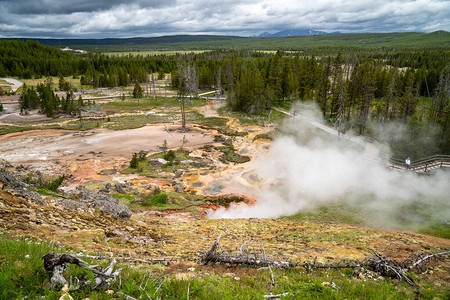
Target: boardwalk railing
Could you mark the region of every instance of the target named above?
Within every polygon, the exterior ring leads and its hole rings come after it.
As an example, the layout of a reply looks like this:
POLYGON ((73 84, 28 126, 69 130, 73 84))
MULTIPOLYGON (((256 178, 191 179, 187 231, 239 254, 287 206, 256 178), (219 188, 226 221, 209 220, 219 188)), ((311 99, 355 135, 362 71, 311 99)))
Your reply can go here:
MULTIPOLYGON (((423 173, 431 171, 440 168, 450 168, 450 155, 434 155, 428 157, 411 162, 410 171, 418 173, 423 173)), ((389 167, 393 169, 400 169, 405 170, 405 161, 401 159, 395 158, 391 158, 389 161, 389 167)))

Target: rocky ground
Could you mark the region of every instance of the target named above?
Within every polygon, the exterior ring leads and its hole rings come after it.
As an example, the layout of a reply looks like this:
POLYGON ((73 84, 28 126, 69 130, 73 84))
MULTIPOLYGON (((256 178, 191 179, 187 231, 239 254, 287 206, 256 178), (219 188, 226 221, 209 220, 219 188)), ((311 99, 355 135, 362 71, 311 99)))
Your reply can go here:
MULTIPOLYGON (((179 124, 153 124, 141 128, 119 131, 97 129, 80 132, 59 130, 45 130, 16 133, 0 136, 0 158, 4 160, 0 169, 0 228, 12 234, 25 235, 70 246, 76 251, 84 251, 91 254, 113 252, 116 257, 151 259, 160 259, 168 263, 193 262, 199 260, 199 251, 207 251, 221 233, 221 247, 229 252, 238 251, 243 244, 250 249, 263 249, 271 259, 296 262, 315 260, 322 263, 339 261, 343 259, 361 260, 369 254, 366 247, 370 247, 390 258, 403 260, 415 253, 444 251, 450 247, 450 240, 409 232, 386 230, 328 222, 323 223, 292 220, 287 218, 273 219, 205 220, 205 211, 238 199, 228 196, 232 194, 239 196, 244 187, 258 183, 251 175, 251 163, 235 164, 220 161, 220 151, 209 152, 204 146, 222 143, 214 140, 217 130, 204 129, 192 124, 189 132, 178 132, 179 124), (134 173, 123 174, 119 171, 128 168, 132 153, 144 149, 150 154, 159 152, 164 139, 168 142, 170 148, 186 147, 193 160, 201 158, 207 165, 196 169, 187 169, 180 174, 170 173, 168 177, 150 178, 134 173), (113 194, 126 194, 145 195, 156 191, 173 192, 186 202, 181 207, 174 205, 164 208, 143 206, 139 196, 127 202, 119 201, 113 194), (37 193, 36 178, 29 180, 30 175, 54 178, 62 174, 66 176, 63 185, 54 193, 37 193), (194 194, 208 198, 193 200, 194 194), (181 142, 184 136, 188 141, 184 146, 181 142)), ((230 117, 227 124, 230 130, 248 132, 245 136, 232 137, 232 142, 237 151, 254 159, 267 150, 270 140, 254 139, 258 134, 270 132, 273 128, 242 124, 230 117)), ((433 276, 450 283, 448 261, 434 271, 433 276)), ((203 108, 204 114, 215 114, 215 109, 203 108)), ((258 201, 248 195, 243 195, 246 202, 258 201)))
MULTIPOLYGON (((323 223, 291 220, 286 218, 276 219, 204 220, 196 218, 189 212, 177 210, 158 210, 146 209, 133 212, 126 205, 119 203, 117 199, 103 192, 93 192, 80 187, 73 191, 59 195, 42 195, 33 191, 33 185, 26 182, 23 169, 5 165, 0 174, 0 228, 11 234, 33 237, 69 246, 76 251, 92 254, 106 254, 112 251, 116 257, 137 258, 162 261, 167 264, 194 263, 199 259, 201 251, 208 251, 218 235, 221 235, 221 249, 231 252, 239 252, 242 246, 257 251, 264 249, 270 259, 280 261, 301 262, 315 260, 319 263, 337 262, 344 259, 361 260, 370 255, 366 247, 370 247, 388 257, 401 261, 416 253, 425 252, 442 252, 450 247, 450 240, 409 232, 377 229, 329 222, 323 223)), ((448 282, 450 271, 447 263, 434 270, 433 276, 448 282)), ((110 186, 111 190, 122 189, 127 186, 110 186)), ((201 212, 203 208, 200 204, 196 209, 201 212)))

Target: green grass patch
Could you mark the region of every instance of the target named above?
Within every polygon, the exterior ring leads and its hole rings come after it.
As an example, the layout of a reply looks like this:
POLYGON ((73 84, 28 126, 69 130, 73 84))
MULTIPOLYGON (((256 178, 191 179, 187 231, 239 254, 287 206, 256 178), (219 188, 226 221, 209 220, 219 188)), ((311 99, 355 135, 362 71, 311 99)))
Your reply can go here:
POLYGON ((290 101, 281 101, 274 103, 273 107, 281 108, 289 111, 291 109, 292 105, 292 101, 288 100, 290 101))
POLYGON ((396 229, 413 231, 428 234, 438 237, 450 239, 450 227, 441 215, 445 215, 448 205, 445 204, 446 199, 442 199, 442 203, 438 202, 430 201, 430 203, 409 203, 388 211, 380 211, 368 205, 368 201, 373 201, 373 199, 361 196, 360 202, 351 202, 343 200, 333 203, 318 206, 312 209, 304 210, 286 218, 302 221, 318 223, 330 222, 357 225, 380 226, 380 224, 396 229))
POLYGON ((45 188, 36 188, 36 192, 42 195, 49 196, 59 196, 57 197, 63 196, 59 193, 45 188))
POLYGON ((177 151, 171 150, 166 152, 162 152, 154 154, 150 156, 143 160, 138 160, 136 168, 131 168, 131 167, 121 170, 121 173, 125 174, 138 173, 144 176, 156 178, 167 178, 173 176, 173 173, 177 173, 180 171, 189 170, 193 168, 201 168, 207 166, 202 162, 189 156, 189 152, 184 150, 178 149, 177 151), (163 164, 157 161, 156 161, 159 157, 167 161, 167 163, 163 164), (174 156, 172 160, 169 160, 168 154, 172 152, 174 156), (191 162, 183 162, 187 160, 191 162))
POLYGON ((245 136, 249 133, 247 132, 243 132, 233 131, 221 129, 220 129, 217 131, 221 134, 229 136, 245 136))
MULTIPOLYGON (((242 267, 205 268, 198 265, 186 279, 178 279, 173 272, 159 265, 139 265, 131 266, 120 262, 115 268, 122 268, 121 285, 116 281, 112 283, 111 289, 115 294, 107 294, 105 290, 92 290, 88 287, 82 287, 78 290, 68 292, 75 299, 118 299, 117 291, 133 297, 146 299, 146 293, 155 299, 238 299, 262 299, 264 295, 290 293, 281 297, 281 299, 409 299, 417 297, 425 299, 448 299, 450 295, 447 283, 421 275, 413 275, 419 287, 418 293, 404 282, 396 282, 382 278, 370 278, 362 280, 352 276, 352 270, 306 270, 297 268, 289 269, 257 269, 242 267), (139 285, 148 278, 150 273, 151 278, 146 285, 139 285), (335 283, 340 289, 330 287, 329 282, 335 283), (273 277, 276 285, 271 285, 273 277)), ((55 248, 50 243, 39 241, 24 237, 12 237, 0 231, 0 299, 22 299, 26 297, 33 299, 59 299, 61 295, 60 289, 53 289, 50 285, 48 276, 44 270, 42 257, 50 251, 70 253, 66 248, 55 248)), ((92 273, 71 264, 65 274, 66 278, 94 279, 92 273)), ((83 259, 89 263, 105 267, 109 262, 83 259)), ((185 266, 171 269, 185 272, 185 266)))
POLYGON ((118 199, 120 203, 122 203, 129 206, 133 204, 133 203, 136 198, 136 196, 135 195, 131 195, 118 193, 116 193, 112 194, 112 196, 118 199))
MULTIPOLYGON (((59 90, 59 77, 55 76, 51 76, 47 77, 43 77, 38 79, 21 79, 19 80, 28 86, 33 86, 35 87, 40 84, 44 84, 46 81, 50 79, 53 84, 53 88, 57 90, 59 90)), ((74 88, 78 90, 82 88, 86 88, 88 86, 81 86, 79 78, 75 79, 74 80, 73 76, 68 76, 70 77, 64 77, 65 81, 69 82, 73 88, 74 88)))
POLYGON ((56 294, 52 290, 49 284, 48 277, 43 267, 43 262, 42 257, 49 252, 56 250, 48 243, 36 241, 29 238, 23 237, 12 237, 2 234, 0 237, 0 299, 21 299, 28 297, 34 299, 41 295, 56 294))
POLYGON ((200 54, 208 51, 206 50, 145 50, 141 51, 131 51, 109 52, 105 52, 103 53, 109 56, 117 56, 119 57, 132 55, 130 56, 143 56, 141 57, 154 56, 167 55, 169 56, 179 54, 189 54, 193 53, 196 54, 200 54))
POLYGON ((221 161, 227 163, 225 162, 238 163, 244 163, 250 161, 250 158, 247 156, 243 156, 236 153, 234 147, 232 146, 219 146, 221 147, 216 147, 216 149, 224 153, 220 158, 221 161))
POLYGON ((441 223, 430 224, 432 225, 425 226, 421 229, 419 229, 419 232, 442 238, 450 239, 450 225, 446 224, 447 223, 439 222, 441 223))
POLYGON ((157 206, 161 207, 166 205, 168 196, 167 193, 163 192, 160 192, 160 193, 156 195, 145 200, 144 199, 144 204, 152 206, 157 206))
POLYGON ((228 128, 226 124, 228 120, 226 118, 220 117, 205 117, 202 115, 196 112, 194 112, 192 116, 191 114, 191 119, 202 126, 207 129, 221 129, 225 130, 228 128))
MULTIPOLYGON (((155 99, 152 97, 144 97, 139 100, 139 105, 137 99, 131 98, 127 98, 123 101, 113 101, 102 104, 102 107, 97 111, 102 112, 113 113, 127 111, 136 111, 149 110, 157 107, 176 108, 180 108, 180 103, 177 98, 173 97, 158 97, 155 99)), ((203 106, 206 104, 206 100, 200 99, 193 99, 185 102, 185 109, 188 110, 194 108, 203 106)))
POLYGON ((64 129, 71 130, 79 130, 81 131, 93 129, 102 127, 102 125, 106 122, 105 119, 90 119, 86 118, 88 119, 82 119, 81 121, 78 119, 73 119, 75 120, 69 122, 64 125, 64 129))
POLYGON ((265 126, 272 123, 279 125, 288 116, 282 113, 275 110, 271 110, 265 111, 258 115, 250 115, 244 112, 238 112, 232 111, 227 107, 223 107, 218 109, 219 114, 225 116, 229 116, 238 119, 240 123, 244 124, 253 125, 265 126))
POLYGON ((253 139, 254 140, 260 139, 264 139, 273 140, 275 137, 275 133, 273 130, 272 132, 260 134, 256 135, 253 139))
POLYGON ((332 222, 348 224, 356 225, 363 224, 364 219, 358 211, 357 209, 345 203, 337 203, 333 204, 330 204, 319 206, 316 209, 306 210, 285 218, 287 218, 302 221, 312 222, 319 223, 328 222, 332 222))
POLYGON ((34 128, 27 126, 21 127, 23 126, 0 126, 0 135, 3 135, 11 133, 28 131, 31 130, 35 129, 34 128))

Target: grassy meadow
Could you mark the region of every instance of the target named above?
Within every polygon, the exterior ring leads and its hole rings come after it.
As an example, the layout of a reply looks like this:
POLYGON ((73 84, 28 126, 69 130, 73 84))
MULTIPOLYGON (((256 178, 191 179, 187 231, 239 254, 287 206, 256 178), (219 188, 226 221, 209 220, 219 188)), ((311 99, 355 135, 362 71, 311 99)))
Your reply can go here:
MULTIPOLYGON (((306 270, 301 268, 285 269, 278 269, 216 266, 204 266, 189 262, 181 263, 172 263, 169 267, 159 264, 125 264, 120 261, 115 269, 122 268, 120 281, 115 279, 108 290, 91 290, 89 286, 67 292, 75 299, 124 299, 127 295, 135 298, 170 299, 262 299, 264 295, 279 295, 280 299, 408 299, 419 297, 421 299, 448 299, 450 295, 445 285, 439 285, 423 276, 413 275, 420 288, 420 292, 403 282, 396 282, 377 276, 355 277, 351 269, 306 270)), ((50 251, 67 253, 74 255, 81 254, 70 247, 56 243, 42 241, 24 236, 11 236, 2 231, 0 235, 0 299, 59 299, 64 294, 59 287, 52 287, 43 266, 42 257, 50 251)), ((93 283, 93 277, 91 272, 71 264, 65 272, 65 277, 74 280, 76 277, 93 283)), ((95 260, 81 257, 90 264, 105 267, 110 263, 106 260, 95 260)))

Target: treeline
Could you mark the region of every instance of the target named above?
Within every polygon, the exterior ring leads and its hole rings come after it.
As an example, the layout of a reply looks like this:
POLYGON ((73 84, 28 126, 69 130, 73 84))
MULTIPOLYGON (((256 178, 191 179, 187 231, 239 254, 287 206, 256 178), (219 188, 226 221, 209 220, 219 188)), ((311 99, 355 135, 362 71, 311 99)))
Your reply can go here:
POLYGON ((197 89, 210 87, 226 91, 229 106, 236 111, 242 111, 251 114, 259 114, 281 103, 291 101, 315 101, 322 111, 324 118, 334 124, 337 129, 343 132, 354 128, 361 134, 371 134, 369 124, 390 124, 397 122, 406 128, 404 136, 390 144, 398 155, 411 155, 415 158, 438 153, 450 153, 449 117, 450 113, 450 55, 448 51, 424 51, 420 52, 408 51, 390 53, 340 54, 316 57, 278 51, 274 54, 260 53, 243 56, 211 53, 183 58, 172 74, 172 86, 185 93, 187 86, 190 93, 195 94, 197 89), (412 144, 412 140, 417 142, 420 135, 424 139, 423 143, 412 144))
POLYGON ((66 96, 62 96, 61 98, 52 90, 52 82, 48 81, 40 84, 35 88, 26 86, 28 85, 24 84, 23 91, 20 96, 19 101, 21 113, 26 114, 28 110, 39 109, 44 114, 49 117, 53 117, 55 114, 62 113, 74 115, 79 114, 81 105, 83 107, 83 101, 80 95, 77 101, 72 90, 67 91, 66 96))
POLYGON ((413 154, 415 158, 438 153, 450 154, 450 132, 449 127, 450 105, 450 61, 449 52, 441 51, 413 53, 381 53, 360 55, 342 54, 318 57, 300 57, 277 52, 274 56, 249 60, 241 60, 224 66, 224 77, 234 79, 228 82, 228 98, 230 107, 234 110, 257 114, 280 102, 296 100, 307 101, 311 100, 316 102, 322 111, 324 118, 334 124, 337 129, 343 132, 355 127, 360 134, 368 134, 369 123, 386 124, 397 122, 407 128, 404 138, 392 142, 392 146, 398 155, 413 154), (413 145, 411 141, 417 141, 420 134, 425 142, 413 145))
POLYGON ((38 42, 29 40, 25 42, 18 40, 0 40, 0 76, 13 76, 27 79, 32 78, 39 78, 51 76, 83 76, 83 80, 85 84, 90 84, 96 87, 109 87, 122 85, 126 85, 137 80, 145 81, 147 73, 161 71, 169 73, 175 68, 176 63, 172 60, 165 57, 146 59, 139 57, 125 56, 127 57, 109 57, 105 55, 91 53, 84 55, 78 55, 64 52, 58 49, 46 46, 42 46, 38 42))
POLYGON ((293 52, 225 51, 219 50, 197 54, 175 55, 111 57, 99 54, 74 55, 30 41, 11 41, 1 40, 0 45, 0 76, 35 77, 80 75, 81 83, 98 87, 126 86, 132 83, 149 81, 149 73, 157 73, 160 78, 171 72, 171 84, 182 95, 188 93, 197 94, 199 89, 216 89, 227 95, 229 106, 234 110, 258 114, 281 102, 296 100, 317 102, 326 120, 330 120, 341 132, 356 127, 360 133, 367 133, 368 121, 385 124, 396 121, 406 124, 430 124, 439 128, 439 144, 436 152, 450 153, 450 136, 448 127, 449 109, 450 52, 443 50, 426 50, 380 51, 364 53, 333 53, 317 56, 293 52))

